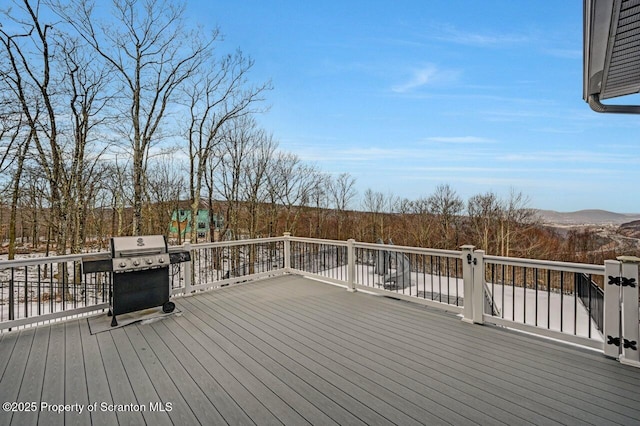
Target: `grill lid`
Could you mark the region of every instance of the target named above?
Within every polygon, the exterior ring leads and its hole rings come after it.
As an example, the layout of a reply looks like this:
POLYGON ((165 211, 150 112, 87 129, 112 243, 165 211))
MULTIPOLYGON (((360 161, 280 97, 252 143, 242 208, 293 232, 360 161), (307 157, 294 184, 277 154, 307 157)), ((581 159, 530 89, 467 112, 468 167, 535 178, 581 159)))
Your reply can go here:
POLYGON ((112 257, 117 258, 148 255, 167 253, 168 252, 166 239, 163 235, 152 235, 150 236, 136 236, 114 237, 111 240, 112 257))
POLYGON ((159 268, 166 267, 171 263, 166 240, 163 235, 153 235, 151 236, 115 237, 111 239, 112 270, 117 273, 159 268))

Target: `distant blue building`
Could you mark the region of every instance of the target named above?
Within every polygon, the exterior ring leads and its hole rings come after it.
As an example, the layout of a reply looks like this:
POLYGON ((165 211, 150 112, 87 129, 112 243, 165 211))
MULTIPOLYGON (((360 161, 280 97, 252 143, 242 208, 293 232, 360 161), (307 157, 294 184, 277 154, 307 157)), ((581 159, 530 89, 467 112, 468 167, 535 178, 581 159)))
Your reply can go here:
POLYGON ((202 209, 198 210, 195 223, 192 219, 192 210, 180 209, 172 211, 171 221, 169 225, 169 238, 182 240, 189 239, 194 225, 197 231, 197 241, 210 241, 211 237, 210 233, 213 225, 214 232, 218 232, 224 225, 224 217, 220 214, 214 214, 211 216, 209 210, 202 209))

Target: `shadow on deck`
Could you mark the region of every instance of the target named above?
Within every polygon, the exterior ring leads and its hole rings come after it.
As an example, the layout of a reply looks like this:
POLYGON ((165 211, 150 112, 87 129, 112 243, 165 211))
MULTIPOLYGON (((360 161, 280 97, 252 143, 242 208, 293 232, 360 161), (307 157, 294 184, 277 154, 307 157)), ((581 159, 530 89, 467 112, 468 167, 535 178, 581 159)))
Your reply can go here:
POLYGON ((614 362, 596 352, 495 327, 465 324, 454 314, 410 303, 358 292, 296 276, 289 275, 174 299, 180 312, 155 321, 143 322, 91 335, 86 318, 2 334, 0 344, 0 401, 14 404, 15 411, 0 411, 0 424, 232 424, 405 424, 638 424, 640 420, 640 370, 614 362))

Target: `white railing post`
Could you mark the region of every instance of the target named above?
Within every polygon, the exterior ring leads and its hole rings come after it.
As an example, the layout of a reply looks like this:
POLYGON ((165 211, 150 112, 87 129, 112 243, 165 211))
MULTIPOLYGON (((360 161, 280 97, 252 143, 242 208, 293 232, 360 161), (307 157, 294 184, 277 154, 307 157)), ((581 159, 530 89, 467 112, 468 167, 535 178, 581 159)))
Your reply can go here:
POLYGON ((484 274, 485 270, 484 265, 484 250, 475 250, 473 257, 473 263, 471 267, 473 271, 473 292, 472 296, 473 310, 473 322, 477 324, 484 324, 484 316, 483 318, 484 310, 484 274))
POLYGON ((620 347, 619 343, 620 339, 620 288, 616 283, 620 281, 621 269, 619 260, 605 260, 604 291, 603 335, 604 338, 603 351, 606 356, 617 359, 620 354, 620 347))
POLYGON ((347 258, 348 262, 347 277, 348 281, 347 290, 351 292, 356 292, 355 279, 355 248, 354 246, 355 240, 350 238, 347 242, 347 258))
POLYGON ((474 319, 473 310, 475 305, 472 303, 473 287, 473 275, 474 275, 472 266, 474 257, 473 251, 476 246, 470 245, 461 245, 462 254, 463 290, 464 296, 463 321, 473 323, 474 319))
POLYGON ((192 260, 183 263, 184 267, 183 274, 184 272, 184 294, 187 295, 192 292, 192 276, 193 272, 192 263, 195 258, 194 253, 191 253, 191 245, 189 242, 185 242, 182 247, 184 251, 190 252, 190 259, 192 260))
POLYGON ((639 295, 638 288, 639 274, 638 267, 640 263, 640 258, 632 256, 622 256, 617 258, 622 262, 620 285, 622 289, 622 307, 621 311, 622 319, 622 330, 620 344, 622 351, 620 358, 621 363, 640 367, 640 352, 638 351, 639 335, 639 320, 638 301, 639 295))
POLYGON ((290 273, 291 271, 291 250, 290 239, 291 233, 289 232, 285 232, 284 235, 284 267, 285 273, 290 273))

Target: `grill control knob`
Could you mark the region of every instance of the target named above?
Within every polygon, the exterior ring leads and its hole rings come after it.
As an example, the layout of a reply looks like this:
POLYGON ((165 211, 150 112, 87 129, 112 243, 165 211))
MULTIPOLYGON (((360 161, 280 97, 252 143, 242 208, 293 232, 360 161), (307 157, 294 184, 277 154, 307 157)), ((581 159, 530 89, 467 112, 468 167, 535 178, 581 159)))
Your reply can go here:
POLYGON ((151 265, 153 262, 154 261, 150 258, 146 258, 145 260, 146 264, 151 265))
POLYGON ((133 265, 135 266, 139 266, 140 265, 140 261, 137 259, 133 261, 133 265))
POLYGON ((165 262, 164 258, 160 257, 158 260, 158 263, 162 263, 161 264, 165 262))
POLYGON ((119 264, 119 265, 121 268, 125 268, 127 265, 125 261, 121 261, 119 264))

